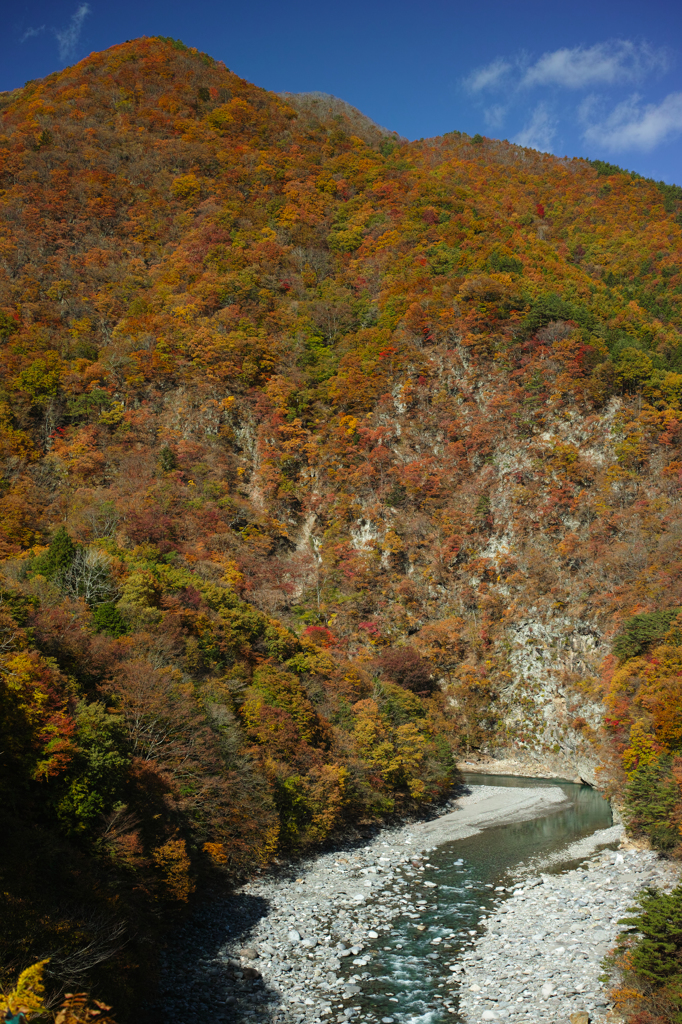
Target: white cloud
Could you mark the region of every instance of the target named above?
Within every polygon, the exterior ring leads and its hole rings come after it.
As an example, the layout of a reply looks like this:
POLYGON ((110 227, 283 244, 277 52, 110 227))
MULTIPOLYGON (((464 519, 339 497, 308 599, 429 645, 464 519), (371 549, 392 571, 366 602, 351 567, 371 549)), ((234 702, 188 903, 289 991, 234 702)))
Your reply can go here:
POLYGON ((508 109, 503 104, 498 104, 489 107, 484 110, 484 115, 486 123, 491 129, 497 129, 501 127, 503 123, 508 109))
POLYGON ((30 38, 40 35, 45 30, 46 26, 43 25, 36 28, 31 27, 26 30, 23 34, 20 39, 20 43, 23 43, 30 38))
MULTIPOLYGON (((608 117, 587 127, 583 137, 588 141, 612 150, 640 149, 647 152, 664 141, 682 133, 682 92, 668 94, 660 103, 642 105, 640 96, 634 95, 617 105, 608 117)), ((583 113, 588 114, 591 107, 586 107, 583 113)))
POLYGON ((637 89, 644 93, 644 82, 661 76, 672 68, 674 54, 670 49, 658 47, 645 41, 620 38, 602 41, 594 44, 559 48, 534 57, 523 51, 497 58, 473 70, 461 83, 490 131, 495 134, 512 121, 523 126, 513 140, 522 146, 552 152, 563 124, 567 132, 582 131, 584 139, 605 149, 618 150, 628 149, 649 150, 670 138, 682 133, 682 92, 671 93, 660 102, 652 102, 644 95, 628 95, 637 89), (582 92, 578 103, 575 95, 582 92), (533 96, 536 106, 528 99, 533 96))
POLYGON ((59 55, 61 60, 66 60, 74 56, 79 39, 84 20, 90 12, 90 8, 88 3, 82 3, 73 14, 67 26, 60 30, 55 29, 54 33, 58 43, 59 55))
POLYGON ((553 141, 556 133, 557 121, 550 113, 545 104, 541 103, 534 110, 530 120, 512 141, 521 146, 551 153, 553 141))
POLYGON ((637 44, 627 40, 614 40, 588 47, 563 48, 545 54, 534 64, 527 69, 520 84, 526 86, 556 85, 571 89, 579 89, 596 85, 612 85, 635 82, 654 72, 666 70, 669 62, 665 51, 655 49, 646 43, 637 44))
POLYGON ((465 87, 470 91, 476 93, 484 90, 497 88, 512 69, 512 64, 499 57, 498 59, 489 64, 474 71, 464 81, 465 87))

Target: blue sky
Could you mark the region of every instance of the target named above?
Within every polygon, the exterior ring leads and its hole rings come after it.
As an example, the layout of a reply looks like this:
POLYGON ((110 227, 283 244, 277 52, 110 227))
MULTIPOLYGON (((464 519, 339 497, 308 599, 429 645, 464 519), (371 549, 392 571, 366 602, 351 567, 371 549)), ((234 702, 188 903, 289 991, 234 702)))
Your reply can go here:
POLYGON ((26 0, 6 11, 0 43, 0 89, 12 89, 116 43, 142 35, 169 35, 208 52, 245 78, 274 91, 323 91, 342 97, 385 126, 411 139, 437 135, 453 129, 511 140, 560 155, 598 157, 658 179, 682 184, 682 2, 654 0, 575 0, 561 5, 548 0, 446 2, 442 0, 348 0, 332 3, 321 0, 198 0, 194 2, 117 0, 115 4, 91 0, 26 0))

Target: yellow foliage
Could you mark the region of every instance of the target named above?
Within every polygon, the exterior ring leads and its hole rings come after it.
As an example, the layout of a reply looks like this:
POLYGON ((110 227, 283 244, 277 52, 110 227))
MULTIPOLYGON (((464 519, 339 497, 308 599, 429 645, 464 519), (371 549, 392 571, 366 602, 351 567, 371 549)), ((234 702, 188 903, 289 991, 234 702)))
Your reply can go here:
POLYGON ((36 359, 27 367, 18 374, 14 382, 14 386, 26 392, 31 398, 35 404, 41 404, 56 396, 60 388, 63 369, 62 361, 56 352, 49 351, 42 357, 36 359))
POLYGON ((214 862, 221 865, 227 864, 228 860, 227 852, 223 843, 207 842, 202 845, 202 850, 209 855, 214 862))
POLYGON ((329 652, 319 646, 306 635, 302 635, 299 639, 300 645, 306 656, 308 671, 318 673, 325 676, 330 675, 334 668, 334 661, 329 652))
POLYGON ((338 823, 345 800, 346 789, 349 773, 347 769, 338 765, 324 765, 318 768, 311 769, 305 781, 308 799, 313 811, 312 818, 307 830, 308 841, 319 842, 327 837, 338 823))
POLYGON ((396 554, 405 550, 405 543, 401 537, 393 530, 389 529, 386 533, 382 546, 382 550, 391 554, 396 554))
POLYGON ((29 461, 34 461, 40 457, 40 453, 35 448, 30 436, 24 431, 12 427, 12 412, 7 402, 0 402, 0 458, 6 458, 13 457, 29 461))
POLYGON ((379 707, 374 699, 357 702, 353 709, 356 715, 354 735, 362 756, 381 776, 384 782, 394 788, 407 786, 413 797, 422 796, 425 786, 416 776, 423 762, 425 738, 412 721, 399 726, 392 732, 381 715, 379 707))
MULTIPOLYGON (((0 997, 0 1005, 7 1017, 28 1016, 45 1013, 43 974, 45 966, 50 960, 46 959, 31 966, 21 973, 14 989, 8 994, 0 997)), ((107 1012, 112 1008, 95 1000, 90 1006, 88 996, 84 993, 72 994, 67 992, 54 1020, 57 1024, 115 1024, 107 1012)))
POLYGON ((191 173, 189 174, 180 176, 175 179, 171 186, 171 193, 174 198, 191 202, 197 199, 201 193, 201 184, 195 174, 191 173))
POLYGON ((113 1019, 107 1012, 112 1008, 96 1000, 90 1006, 87 994, 83 993, 71 994, 67 993, 60 1009, 55 1019, 55 1024, 105 1024, 114 1024, 113 1019))
POLYGON ((280 829, 279 823, 277 822, 266 828, 264 828, 260 836, 260 842, 256 854, 259 861, 264 863, 276 852, 279 843, 280 829))
POLYGON ((44 967, 50 961, 46 959, 33 965, 22 972, 13 991, 3 997, 7 1010, 12 1017, 21 1014, 27 1015, 39 1013, 44 1010, 44 1003, 43 999, 44 991, 43 977, 44 967))
POLYGON ((631 781, 637 769, 646 765, 658 762, 661 751, 660 745, 656 743, 647 723, 640 720, 634 723, 630 730, 629 745, 623 756, 623 766, 627 776, 631 781))
POLYGON ((196 887, 194 882, 190 875, 191 862, 186 850, 185 840, 178 839, 170 840, 153 851, 153 859, 164 880, 164 896, 174 900, 186 902, 196 887))
POLYGON ((50 702, 50 692, 59 680, 59 673, 48 665, 36 651, 21 650, 3 658, 0 676, 0 707, 2 711, 2 742, 4 749, 18 757, 26 757, 29 749, 37 747, 45 752, 45 756, 35 762, 34 777, 47 777, 60 771, 69 757, 70 746, 64 735, 64 727, 68 717, 66 713, 66 700, 50 702))
POLYGON ((99 422, 102 424, 111 426, 116 425, 122 421, 125 412, 123 404, 119 402, 114 402, 111 408, 102 412, 99 418, 99 422))
POLYGON ((123 586, 120 603, 124 605, 131 605, 141 607, 155 607, 161 592, 161 586, 152 573, 146 570, 141 570, 130 575, 123 586))
POLYGON ((270 666, 263 666, 254 675, 254 683, 248 692, 248 697, 242 705, 242 717, 247 730, 259 743, 266 743, 280 728, 279 720, 269 720, 267 715, 263 715, 263 709, 277 708, 286 713, 295 724, 301 739, 314 745, 321 737, 321 724, 313 706, 296 676, 282 671, 278 671, 270 666))

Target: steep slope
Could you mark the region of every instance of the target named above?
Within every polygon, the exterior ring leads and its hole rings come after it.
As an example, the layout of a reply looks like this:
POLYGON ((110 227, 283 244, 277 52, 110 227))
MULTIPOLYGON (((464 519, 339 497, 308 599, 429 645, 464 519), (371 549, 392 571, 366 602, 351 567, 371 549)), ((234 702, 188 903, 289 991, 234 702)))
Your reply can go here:
POLYGON ((679 515, 682 331, 682 190, 580 160, 564 160, 458 132, 412 145, 387 136, 350 110, 275 96, 240 79, 219 63, 170 39, 143 39, 114 48, 0 98, 0 404, 2 607, 3 804, 6 830, 62 852, 55 876, 13 854, 3 940, 17 961, 46 955, 68 934, 69 956, 53 970, 68 986, 85 973, 126 1008, 120 979, 146 952, 111 942, 112 927, 147 937, 158 907, 181 903, 213 873, 238 874, 282 848, 297 849, 386 814, 442 798, 453 781, 457 752, 482 747, 556 756, 558 768, 591 778, 600 761, 615 792, 629 786, 634 803, 664 779, 670 799, 654 822, 675 846, 680 711, 676 610, 682 606, 679 515), (78 952, 96 939, 101 954, 84 965, 78 952))

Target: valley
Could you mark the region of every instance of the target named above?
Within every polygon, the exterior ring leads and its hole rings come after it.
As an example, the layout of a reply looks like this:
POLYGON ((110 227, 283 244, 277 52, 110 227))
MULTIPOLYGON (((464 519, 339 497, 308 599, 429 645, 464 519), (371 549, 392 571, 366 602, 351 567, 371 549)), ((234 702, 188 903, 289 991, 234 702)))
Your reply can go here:
MULTIPOLYGON (((509 764, 513 774, 581 780, 607 796, 633 842, 675 862, 682 819, 682 189, 598 160, 569 159, 461 130, 409 142, 333 96, 268 92, 176 38, 145 37, 112 47, 0 97, 0 821, 11 840, 2 853, 2 984, 8 991, 22 971, 39 962, 52 1006, 68 991, 93 993, 125 1024, 164 982, 164 944, 209 896, 223 900, 281 862, 295 865, 433 816, 458 794, 467 765, 509 764)), ((678 1004, 665 964, 651 1006, 678 1004)))

